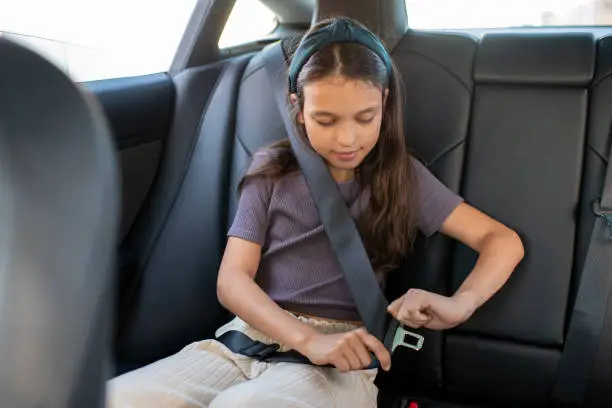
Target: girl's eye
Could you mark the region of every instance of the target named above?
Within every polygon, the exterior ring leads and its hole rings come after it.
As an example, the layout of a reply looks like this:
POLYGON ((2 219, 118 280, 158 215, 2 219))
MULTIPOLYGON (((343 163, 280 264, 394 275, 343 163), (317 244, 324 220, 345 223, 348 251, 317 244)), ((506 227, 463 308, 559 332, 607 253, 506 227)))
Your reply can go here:
POLYGON ((370 118, 358 118, 357 121, 358 123, 363 124, 368 124, 372 122, 374 118, 372 117, 368 117, 370 118))
POLYGON ((332 126, 334 123, 334 121, 324 121, 316 120, 317 123, 322 126, 327 127, 332 126))

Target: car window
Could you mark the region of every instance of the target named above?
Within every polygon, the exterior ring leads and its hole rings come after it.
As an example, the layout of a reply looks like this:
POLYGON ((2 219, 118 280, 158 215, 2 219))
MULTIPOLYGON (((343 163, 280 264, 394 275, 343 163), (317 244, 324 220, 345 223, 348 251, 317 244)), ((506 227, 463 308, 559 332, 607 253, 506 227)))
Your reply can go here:
POLYGON ((535 27, 554 26, 605 26, 612 25, 612 0, 510 0, 406 0, 406 4, 410 28, 419 29, 459 29, 482 28, 535 27))
POLYGON ((236 0, 233 8, 222 33, 218 45, 220 49, 232 47, 261 39, 265 37, 273 31, 277 25, 277 19, 273 12, 258 0, 236 0))
POLYGON ((66 72, 77 82, 164 72, 169 69, 181 38, 197 0, 150 1, 145 0, 0 0, 0 35, 30 47, 49 59, 66 72))

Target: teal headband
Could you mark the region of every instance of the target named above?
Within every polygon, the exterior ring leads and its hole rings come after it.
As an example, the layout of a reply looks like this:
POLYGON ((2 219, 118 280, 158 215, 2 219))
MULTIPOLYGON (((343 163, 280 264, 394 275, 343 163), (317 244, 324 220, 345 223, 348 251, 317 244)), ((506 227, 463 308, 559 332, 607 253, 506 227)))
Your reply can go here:
POLYGON ((288 76, 290 93, 297 93, 297 79, 301 70, 311 56, 324 47, 333 43, 348 42, 352 42, 360 44, 368 48, 378 55, 384 63, 387 69, 387 76, 391 77, 391 59, 385 47, 376 36, 369 31, 361 27, 356 25, 345 19, 338 19, 330 24, 306 35, 295 52, 289 68, 288 76))

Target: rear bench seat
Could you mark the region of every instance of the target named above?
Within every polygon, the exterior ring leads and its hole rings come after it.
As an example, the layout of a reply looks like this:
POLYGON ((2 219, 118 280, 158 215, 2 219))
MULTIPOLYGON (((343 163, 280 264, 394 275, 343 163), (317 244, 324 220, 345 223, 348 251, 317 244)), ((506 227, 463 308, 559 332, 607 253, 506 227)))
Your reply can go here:
MULTIPOLYGON (((457 186, 456 174, 461 174, 460 192, 469 202, 519 231, 526 244, 527 256, 507 286, 462 327, 445 334, 439 357, 431 352, 429 368, 437 367, 437 381, 453 400, 461 396, 468 401, 498 405, 546 406, 555 374, 577 280, 581 270, 594 218, 590 211, 590 203, 600 193, 609 136, 611 92, 604 85, 612 53, 610 39, 600 40, 597 45, 590 34, 525 36, 517 34, 491 34, 483 38, 474 57, 472 81, 465 79, 466 59, 470 54, 469 50, 458 52, 458 38, 446 35, 414 37, 407 50, 400 45, 397 52, 416 55, 416 60, 422 60, 423 69, 405 79, 408 94, 412 86, 431 89, 438 97, 439 78, 425 72, 425 66, 438 64, 444 68, 449 81, 454 77, 455 89, 450 98, 457 102, 461 93, 472 93, 469 133, 464 141, 428 132, 436 122, 436 106, 429 98, 408 100, 407 110, 431 110, 425 114, 431 120, 417 130, 427 158, 435 163, 446 155, 462 155, 446 159, 449 164, 431 169, 453 189, 457 186), (439 42, 453 47, 454 62, 439 58, 439 42), (444 146, 431 152, 433 138, 444 146), (599 64, 596 68, 596 46, 599 64)), ((447 293, 452 293, 474 265, 476 253, 457 244, 451 257, 431 247, 427 258, 440 255, 438 262, 446 272, 447 293)), ((381 387, 388 385, 397 392, 423 393, 423 383, 411 388, 406 378, 416 378, 423 357, 406 352, 399 360, 401 369, 409 371, 410 377, 393 374, 380 378, 381 387)), ((605 393, 603 363, 601 358, 598 363, 602 371, 598 379, 602 383, 592 394, 605 393)), ((438 113, 446 120, 448 116, 444 110, 438 113)), ((410 59, 406 55, 397 62, 410 59)))
MULTIPOLYGON (((393 52, 407 89, 406 125, 410 145, 439 178, 469 202, 521 232, 528 255, 506 287, 464 326, 445 333, 424 331, 427 346, 420 352, 401 351, 395 354, 393 372, 379 376, 378 383, 385 393, 445 397, 484 406, 546 406, 564 340, 564 335, 593 220, 588 203, 598 195, 602 182, 612 109, 612 82, 607 77, 612 65, 612 38, 596 41, 588 34, 527 36, 515 34, 486 35, 481 42, 464 35, 408 32, 393 52)), ((228 316, 216 303, 215 280, 226 229, 236 208, 235 184, 255 150, 283 136, 282 124, 259 54, 233 59, 214 68, 188 70, 177 79, 178 105, 174 134, 181 142, 170 149, 162 175, 174 176, 156 184, 136 235, 151 237, 141 249, 143 278, 132 321, 118 344, 118 365, 139 366, 165 356, 192 341, 212 335, 214 328, 228 316), (207 102, 198 101, 196 84, 212 84, 213 93, 207 102), (204 112, 187 109, 198 102, 204 112), (173 202, 158 203, 164 195, 173 202)), ((414 285, 450 295, 475 262, 475 253, 440 236, 417 242, 423 256, 412 257, 392 278, 393 298, 414 285)), ((602 347, 595 371, 594 395, 608 395, 612 380, 605 370, 612 361, 612 346, 602 347)), ((603 346, 612 334, 612 322, 607 322, 603 346)))
MULTIPOLYGON (((586 244, 589 237, 576 236, 576 226, 588 220, 577 218, 575 212, 581 204, 589 204, 599 191, 580 191, 583 167, 588 101, 588 87, 594 72, 595 49, 592 36, 578 34, 565 36, 486 36, 480 45, 474 68, 475 91, 462 193, 468 201, 517 230, 523 238, 528 255, 506 288, 460 329, 447 337, 445 366, 446 388, 471 395, 478 395, 489 400, 519 403, 525 401, 544 407, 554 377, 559 355, 558 349, 563 345, 565 317, 576 248, 586 244)), ((475 259, 472 252, 460 245, 453 256, 450 285, 455 288, 467 274, 475 259)))

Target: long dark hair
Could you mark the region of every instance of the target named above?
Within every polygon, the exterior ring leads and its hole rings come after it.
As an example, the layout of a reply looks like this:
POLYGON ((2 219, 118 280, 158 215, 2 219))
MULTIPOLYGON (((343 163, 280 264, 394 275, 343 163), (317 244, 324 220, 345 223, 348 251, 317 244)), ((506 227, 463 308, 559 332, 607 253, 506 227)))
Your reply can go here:
MULTIPOLYGON (((348 79, 361 80, 374 84, 383 91, 388 88, 389 92, 384 108, 379 140, 376 145, 356 170, 356 178, 362 188, 370 187, 369 203, 357 221, 357 226, 374 268, 377 272, 386 272, 396 267, 411 248, 416 233, 413 188, 414 184, 411 157, 407 149, 404 135, 402 86, 400 76, 394 64, 389 79, 384 62, 371 49, 356 43, 332 43, 316 52, 303 67, 298 77, 298 104, 292 106, 293 120, 303 140, 308 143, 304 127, 298 122, 297 117, 303 105, 303 88, 305 84, 331 75, 339 75, 348 79)), ((277 178, 300 170, 288 140, 283 140, 268 147, 269 159, 263 165, 246 175, 241 182, 240 187, 248 177, 261 176, 277 178)), ((310 30, 316 30, 332 23, 335 19, 321 21, 310 30)), ((359 24, 351 20, 352 24, 359 24)))

